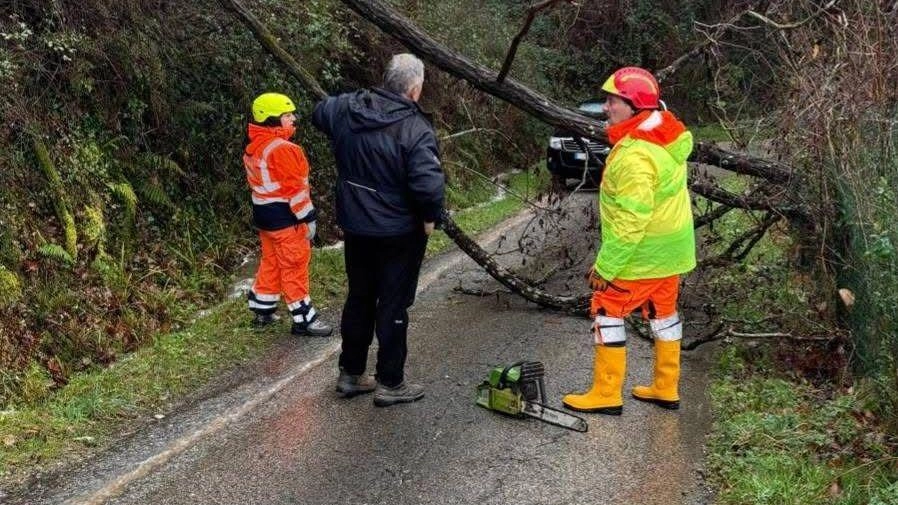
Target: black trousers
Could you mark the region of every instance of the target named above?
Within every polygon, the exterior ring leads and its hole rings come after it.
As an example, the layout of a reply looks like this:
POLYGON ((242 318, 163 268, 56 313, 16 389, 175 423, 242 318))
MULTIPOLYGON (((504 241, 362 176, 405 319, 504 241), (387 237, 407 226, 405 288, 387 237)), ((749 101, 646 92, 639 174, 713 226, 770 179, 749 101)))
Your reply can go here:
POLYGON ((414 301, 418 278, 428 237, 420 230, 411 234, 389 237, 370 237, 347 233, 344 238, 344 256, 349 288, 341 319, 342 349, 339 360, 340 367, 349 374, 360 375, 365 371, 369 347, 376 332, 379 344, 376 370, 377 382, 393 388, 403 382, 407 348, 408 309, 414 301))

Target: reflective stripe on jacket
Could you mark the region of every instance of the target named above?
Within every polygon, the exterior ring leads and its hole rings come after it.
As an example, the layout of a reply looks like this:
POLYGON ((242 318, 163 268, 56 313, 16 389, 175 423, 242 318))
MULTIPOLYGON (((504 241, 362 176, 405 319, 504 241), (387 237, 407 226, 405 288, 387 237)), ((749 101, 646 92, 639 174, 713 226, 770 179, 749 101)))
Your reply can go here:
POLYGON ((245 150, 243 159, 248 184, 252 192, 254 223, 258 228, 265 230, 276 230, 315 219, 315 210, 311 200, 309 181, 309 164, 301 147, 289 141, 295 129, 291 128, 268 127, 251 124, 248 127, 248 137, 250 141, 245 150))
POLYGON ((692 135, 671 113, 654 111, 641 113, 624 124, 609 127, 609 136, 613 141, 619 138, 607 160, 599 195, 599 202, 602 243, 595 262, 596 272, 607 280, 621 279, 634 280, 666 277, 687 272, 696 267, 695 243, 691 203, 687 188, 687 159, 693 147, 692 135))

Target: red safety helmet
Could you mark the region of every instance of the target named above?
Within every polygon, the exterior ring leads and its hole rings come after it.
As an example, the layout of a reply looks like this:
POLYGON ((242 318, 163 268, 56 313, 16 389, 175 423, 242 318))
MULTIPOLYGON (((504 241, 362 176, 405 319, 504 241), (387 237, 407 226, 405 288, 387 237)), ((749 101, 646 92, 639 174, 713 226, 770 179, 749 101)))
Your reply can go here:
POLYGON ((660 92, 658 83, 652 74, 648 71, 638 67, 625 67, 616 71, 606 80, 601 89, 606 92, 626 99, 637 109, 657 109, 659 105, 659 98, 660 92))

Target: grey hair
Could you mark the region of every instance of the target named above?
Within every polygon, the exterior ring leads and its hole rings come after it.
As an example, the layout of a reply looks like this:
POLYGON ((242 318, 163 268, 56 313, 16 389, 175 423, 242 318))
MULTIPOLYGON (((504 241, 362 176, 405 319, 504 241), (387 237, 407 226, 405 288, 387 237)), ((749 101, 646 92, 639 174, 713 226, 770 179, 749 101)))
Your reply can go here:
POLYGON ((407 53, 401 53, 393 56, 387 65, 383 78, 383 88, 389 91, 401 95, 405 95, 416 86, 423 85, 424 77, 424 66, 422 61, 414 55, 407 53))

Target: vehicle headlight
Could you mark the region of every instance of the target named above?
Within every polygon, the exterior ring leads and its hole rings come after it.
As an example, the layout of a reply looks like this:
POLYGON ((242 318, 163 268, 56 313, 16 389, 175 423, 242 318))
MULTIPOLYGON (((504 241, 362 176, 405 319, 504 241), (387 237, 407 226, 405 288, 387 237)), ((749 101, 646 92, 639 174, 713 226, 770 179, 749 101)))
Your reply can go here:
POLYGON ((549 147, 552 149, 557 150, 561 150, 562 148, 562 139, 559 137, 550 137, 549 142, 549 147))

